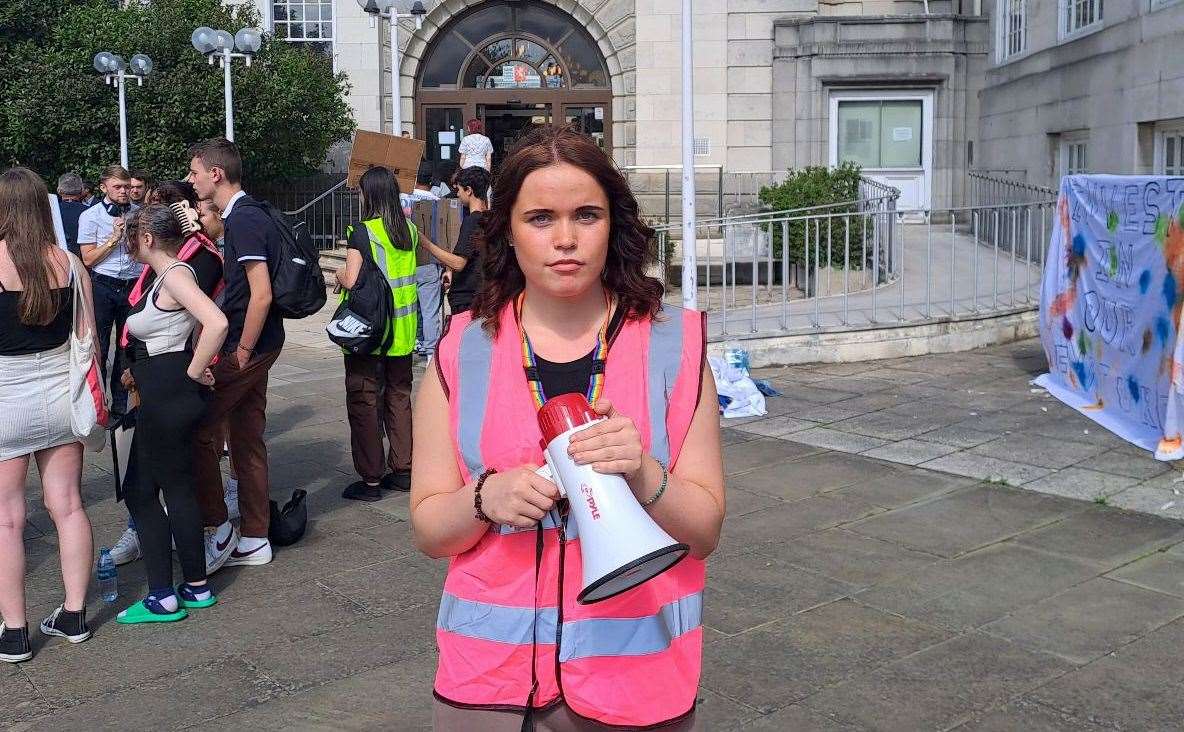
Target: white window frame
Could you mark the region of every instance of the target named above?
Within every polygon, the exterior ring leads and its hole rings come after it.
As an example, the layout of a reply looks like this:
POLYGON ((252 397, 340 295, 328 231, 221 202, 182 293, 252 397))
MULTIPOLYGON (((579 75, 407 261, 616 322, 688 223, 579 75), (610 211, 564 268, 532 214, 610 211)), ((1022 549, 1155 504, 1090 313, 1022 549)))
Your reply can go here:
POLYGON ((1090 138, 1088 131, 1075 131, 1061 134, 1059 144, 1059 157, 1058 164, 1061 176, 1085 174, 1091 171, 1089 146, 1090 138), (1082 164, 1073 157, 1079 156, 1085 159, 1082 164))
POLYGON ((845 101, 867 101, 871 100, 892 101, 905 100, 922 102, 922 125, 921 168, 873 169, 888 175, 921 172, 920 208, 927 209, 932 205, 934 107, 934 94, 932 90, 904 90, 882 89, 848 90, 833 90, 829 97, 828 144, 828 160, 831 167, 838 166, 838 131, 837 127, 839 103, 845 101))
MULTIPOLYGON (((328 0, 331 10, 331 16, 330 20, 332 37, 328 38, 308 39, 294 39, 279 36, 275 29, 276 21, 274 15, 274 6, 278 3, 282 3, 288 6, 289 10, 293 4, 304 5, 303 0, 266 0, 265 4, 266 8, 267 24, 274 38, 288 43, 301 44, 308 42, 328 42, 330 46, 329 56, 335 74, 337 70, 337 47, 336 43, 338 36, 338 16, 336 0, 328 0)), ((290 20, 285 20, 281 23, 289 24, 290 20)), ((317 6, 322 3, 316 2, 317 6)))
POLYGON ((999 64, 1025 55, 1028 51, 1028 39, 1027 8, 1028 0, 997 0, 996 25, 996 59, 999 64), (1019 49, 1012 51, 1010 42, 1014 39, 1018 39, 1019 49), (1019 17, 1019 24, 1018 28, 1012 26, 1010 21, 1014 17, 1019 17), (1018 13, 1011 12, 1018 8, 1018 13))
POLYGON ((1184 121, 1158 125, 1155 131, 1154 154, 1154 172, 1158 175, 1184 176, 1184 121), (1174 138, 1174 151, 1176 158, 1174 171, 1169 172, 1166 159, 1168 138, 1174 138))
POLYGON ((1104 0, 1058 0, 1058 37, 1062 42, 1076 39, 1100 30, 1104 23, 1104 0), (1070 23, 1074 18, 1076 8, 1088 6, 1096 8, 1096 16, 1088 22, 1076 27, 1070 23))

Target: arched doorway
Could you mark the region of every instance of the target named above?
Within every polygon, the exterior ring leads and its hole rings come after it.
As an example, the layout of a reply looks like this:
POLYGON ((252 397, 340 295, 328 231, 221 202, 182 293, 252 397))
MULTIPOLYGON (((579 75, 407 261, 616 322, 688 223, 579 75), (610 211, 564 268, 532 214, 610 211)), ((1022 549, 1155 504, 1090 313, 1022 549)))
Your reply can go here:
POLYGON ((515 141, 537 124, 571 122, 593 136, 606 151, 611 151, 611 111, 612 93, 606 61, 590 35, 575 19, 549 4, 527 0, 490 0, 452 19, 432 40, 421 62, 416 82, 416 128, 423 131, 429 161, 453 159, 467 119, 481 119, 494 145, 494 166, 515 141))

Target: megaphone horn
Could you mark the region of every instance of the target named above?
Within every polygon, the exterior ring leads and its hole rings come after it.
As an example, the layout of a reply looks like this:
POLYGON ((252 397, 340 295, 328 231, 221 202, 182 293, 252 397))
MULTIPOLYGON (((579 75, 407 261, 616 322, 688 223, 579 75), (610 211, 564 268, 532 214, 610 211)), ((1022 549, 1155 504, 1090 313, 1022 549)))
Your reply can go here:
POLYGON ((571 435, 602 419, 590 407, 584 396, 573 393, 550 398, 539 411, 538 419, 543 435, 546 472, 569 502, 570 515, 576 522, 580 543, 583 571, 583 587, 576 600, 582 604, 590 604, 610 598, 642 584, 674 566, 687 555, 690 547, 677 541, 656 524, 640 504, 621 475, 596 473, 589 465, 578 465, 567 455, 571 435))

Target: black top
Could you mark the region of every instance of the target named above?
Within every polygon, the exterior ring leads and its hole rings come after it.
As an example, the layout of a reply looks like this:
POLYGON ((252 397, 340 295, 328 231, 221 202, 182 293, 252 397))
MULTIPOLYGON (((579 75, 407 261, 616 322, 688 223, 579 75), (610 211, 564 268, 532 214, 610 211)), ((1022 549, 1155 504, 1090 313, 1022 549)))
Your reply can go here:
POLYGON ((81 256, 77 239, 78 233, 79 216, 89 207, 83 202, 59 200, 59 207, 66 243, 69 250, 77 256, 81 256))
POLYGON ((72 325, 73 309, 73 293, 72 284, 62 288, 55 288, 58 298, 58 308, 53 320, 46 326, 29 326, 22 323, 19 316, 19 299, 22 293, 18 291, 0 291, 0 356, 12 356, 32 354, 54 349, 65 343, 69 336, 72 325))
MULTIPOLYGON (((351 230, 347 238, 347 249, 353 249, 357 250, 367 257, 372 255, 368 229, 364 222, 359 221, 351 226, 351 230)), ((385 223, 383 227, 385 232, 385 223)))
MULTIPOLYGON (((544 395, 549 399, 563 394, 574 393, 586 395, 591 377, 595 348, 585 355, 573 361, 564 363, 551 362, 536 355, 535 358, 544 395)), ((617 310, 611 319, 607 330, 611 341, 623 322, 623 311, 617 310)))
MULTIPOLYGON (((225 222, 225 256, 224 273, 225 287, 222 308, 228 319, 229 328, 222 352, 232 352, 237 349, 241 337, 250 296, 250 290, 244 266, 256 260, 268 263, 269 276, 274 273, 272 262, 277 261, 281 251, 281 233, 276 229, 276 225, 256 201, 248 196, 244 196, 235 201, 225 222)), ((257 341, 249 344, 257 354, 270 353, 282 348, 285 338, 282 317, 273 307, 267 315, 257 341)))
POLYGON ((449 302, 452 313, 464 312, 469 309, 481 281, 480 264, 480 254, 476 247, 475 237, 485 212, 473 212, 464 218, 453 253, 467 260, 464 268, 454 273, 452 283, 448 293, 449 302))

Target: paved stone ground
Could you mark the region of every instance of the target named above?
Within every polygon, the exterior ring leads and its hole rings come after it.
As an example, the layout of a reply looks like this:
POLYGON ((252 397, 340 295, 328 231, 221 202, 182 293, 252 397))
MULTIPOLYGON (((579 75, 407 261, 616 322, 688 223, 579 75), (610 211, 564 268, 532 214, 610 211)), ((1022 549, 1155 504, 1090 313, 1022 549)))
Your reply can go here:
MULTIPOLYGON (((1014 730, 1170 729, 1184 716, 1184 523, 978 480, 994 472, 1020 483, 1080 475, 1130 492, 1152 477, 1170 486, 1170 476, 1094 430, 1087 436, 1066 410, 1027 392, 1037 350, 1023 344, 979 353, 878 364, 786 370, 775 377, 788 396, 770 402, 776 416, 724 429, 730 505, 721 548, 710 562, 700 714, 708 730, 1014 730)), ((351 472, 339 360, 311 321, 295 332, 273 379, 269 429, 274 493, 280 499, 299 486, 309 490, 312 521, 307 537, 264 568, 234 568, 215 576, 221 603, 173 626, 123 628, 113 623, 113 613, 145 590, 140 562, 121 569, 121 602, 113 607, 90 601, 96 636, 79 647, 35 635, 36 659, 16 667, 0 664, 0 727, 15 729, 425 729, 429 724, 434 620, 445 564, 423 558, 410 545, 405 494, 373 504, 351 504, 338 497, 351 472)), ((30 478, 29 615, 37 619, 60 602, 55 537, 30 478)), ((84 487, 98 543, 109 543, 123 530, 124 511, 113 502, 106 454, 89 458, 84 487)))

